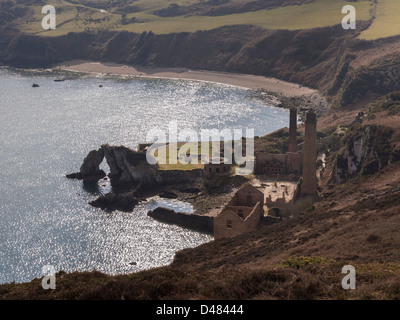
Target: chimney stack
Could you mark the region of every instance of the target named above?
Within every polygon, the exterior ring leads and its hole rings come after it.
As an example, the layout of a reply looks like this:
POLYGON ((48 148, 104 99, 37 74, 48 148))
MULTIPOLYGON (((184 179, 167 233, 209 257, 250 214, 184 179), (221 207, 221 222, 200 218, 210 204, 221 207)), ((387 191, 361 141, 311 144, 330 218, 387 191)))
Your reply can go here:
POLYGON ((289 143, 288 152, 293 153, 297 153, 297 109, 292 107, 290 110, 290 116, 289 135, 289 143))
POLYGON ((305 137, 303 155, 303 180, 301 188, 301 195, 309 195, 313 196, 316 195, 317 189, 316 164, 316 157, 317 159, 316 150, 316 115, 314 111, 310 111, 306 113, 305 130, 305 137))

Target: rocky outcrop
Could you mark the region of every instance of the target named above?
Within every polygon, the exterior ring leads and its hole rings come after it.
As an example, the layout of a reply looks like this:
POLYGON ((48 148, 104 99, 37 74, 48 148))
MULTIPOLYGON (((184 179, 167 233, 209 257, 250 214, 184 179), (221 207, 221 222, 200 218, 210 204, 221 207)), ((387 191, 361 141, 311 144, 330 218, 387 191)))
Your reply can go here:
POLYGON ((85 158, 79 172, 67 175, 67 178, 76 179, 81 179, 87 181, 96 181, 106 176, 105 172, 99 168, 104 158, 104 153, 102 147, 98 150, 94 150, 90 151, 88 155, 85 158))
POLYGON ((99 167, 104 157, 104 153, 102 149, 102 148, 98 150, 96 150, 90 151, 88 155, 84 160, 84 161, 80 169, 80 171, 83 175, 87 175, 96 174, 102 171, 103 170, 99 170, 99 167))
POLYGON ((374 174, 389 164, 391 159, 393 159, 392 155, 394 151, 390 140, 393 133, 393 129, 383 126, 379 126, 373 125, 363 126, 356 124, 349 129, 343 141, 344 146, 337 156, 335 162, 332 176, 337 184, 341 184, 356 174, 369 175, 374 174))
POLYGON ((109 175, 112 186, 117 188, 122 187, 128 187, 147 186, 158 182, 157 169, 156 165, 151 165, 147 163, 145 153, 135 151, 123 146, 116 146, 102 145, 100 149, 90 151, 84 160, 79 172, 67 175, 67 178, 80 179, 87 181, 99 180, 106 175, 104 171, 100 169, 100 165, 105 158, 106 161, 110 169, 109 175))
POLYGON ((91 202, 89 204, 97 208, 106 209, 111 211, 118 210, 126 212, 131 212, 134 208, 139 202, 139 199, 135 197, 135 192, 119 193, 114 193, 110 192, 103 196, 102 196, 91 202))
POLYGON ((207 216, 203 216, 194 214, 190 214, 181 212, 175 212, 174 210, 163 207, 159 207, 154 210, 148 212, 148 216, 160 221, 175 224, 184 227, 200 231, 211 234, 213 234, 213 229, 214 221, 213 217, 207 216))
POLYGON ((177 199, 178 197, 178 195, 176 193, 168 191, 163 191, 159 193, 158 196, 162 198, 171 199, 177 199))
POLYGON ((140 185, 145 188, 162 182, 158 174, 157 165, 152 165, 147 162, 145 152, 137 152, 123 146, 116 146, 103 145, 102 147, 106 161, 110 168, 110 172, 109 175, 111 183, 114 188, 127 187, 136 187, 140 185))
MULTIPOLYGON (((155 190, 159 187, 164 185, 193 183, 196 179, 202 179, 203 170, 199 169, 190 171, 178 170, 167 170, 169 171, 158 170, 158 166, 149 164, 147 161, 145 152, 139 152, 123 146, 116 146, 102 145, 100 149, 90 151, 84 160, 79 172, 67 175, 66 177, 72 179, 80 179, 86 181, 96 181, 102 178, 106 175, 104 171, 100 169, 100 165, 105 158, 110 169, 109 176, 113 191, 89 203, 98 208, 113 210, 132 211, 139 201, 137 197, 146 190, 155 190)), ((164 196, 176 199, 177 195, 170 192, 164 192, 164 196)))
POLYGON ((79 172, 67 175, 66 178, 77 179, 81 179, 85 181, 96 181, 102 178, 106 175, 104 171, 100 169, 100 165, 105 158, 110 168, 109 178, 114 191, 106 194, 89 203, 91 205, 98 208, 110 210, 118 210, 127 212, 132 211, 135 206, 140 202, 137 197, 137 192, 144 186, 148 186, 157 182, 157 167, 146 163, 146 157, 144 153, 134 151, 126 147, 120 146, 115 147, 107 145, 102 145, 100 149, 90 151, 84 160, 79 172), (118 190, 126 190, 130 191, 118 192, 118 190))
POLYGON ((178 170, 170 170, 166 171, 158 170, 158 166, 149 164, 147 161, 145 152, 138 152, 123 146, 116 146, 102 145, 100 149, 91 151, 84 160, 79 172, 67 175, 67 178, 89 180, 89 181, 98 180, 106 175, 99 167, 104 157, 110 169, 109 175, 112 186, 117 189, 130 188, 135 188, 139 186, 142 188, 152 187, 156 185, 165 185, 177 183, 187 183, 202 177, 202 170, 200 169, 190 171, 178 170))

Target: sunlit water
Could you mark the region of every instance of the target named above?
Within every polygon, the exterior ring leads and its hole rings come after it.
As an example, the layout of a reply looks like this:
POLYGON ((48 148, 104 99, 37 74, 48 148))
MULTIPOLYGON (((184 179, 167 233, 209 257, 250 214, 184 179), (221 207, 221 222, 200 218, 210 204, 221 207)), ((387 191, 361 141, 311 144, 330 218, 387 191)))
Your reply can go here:
POLYGON ((53 80, 66 75, 47 72, 19 72, 0 68, 0 133, 1 137, 0 150, 0 283, 28 281, 41 275, 43 265, 53 265, 56 270, 74 271, 97 270, 110 274, 122 274, 169 264, 178 250, 199 245, 214 239, 209 235, 159 222, 147 216, 147 211, 160 205, 169 206, 179 211, 194 212, 190 204, 155 198, 136 207, 132 213, 108 212, 92 207, 87 203, 107 191, 108 185, 101 183, 98 189, 90 190, 80 181, 66 179, 65 174, 78 171, 83 159, 90 150, 99 148, 100 144, 123 145, 136 148, 137 143, 145 141, 147 132, 152 128, 167 129, 169 121, 177 120, 179 129, 218 129, 253 128, 256 135, 262 135, 287 125, 288 114, 286 110, 274 108, 255 98, 253 92, 241 88, 195 81, 142 79, 125 79, 73 76, 72 80, 57 83, 53 80), (40 88, 32 88, 33 83, 39 84, 40 88))

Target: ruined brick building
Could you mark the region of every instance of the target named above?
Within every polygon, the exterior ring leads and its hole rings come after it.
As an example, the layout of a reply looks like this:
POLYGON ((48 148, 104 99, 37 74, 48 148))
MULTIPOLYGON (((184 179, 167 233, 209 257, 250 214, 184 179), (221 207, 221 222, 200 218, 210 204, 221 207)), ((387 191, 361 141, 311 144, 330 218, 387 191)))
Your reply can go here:
POLYGON ((214 239, 230 237, 257 229, 265 215, 274 212, 278 212, 285 208, 293 208, 298 196, 306 196, 312 198, 317 194, 316 160, 316 115, 313 111, 309 111, 306 115, 304 141, 303 154, 297 153, 297 113, 296 109, 291 109, 290 113, 289 144, 288 152, 284 154, 276 154, 265 152, 260 152, 255 154, 255 175, 270 176, 276 177, 279 174, 285 175, 292 174, 298 175, 302 174, 302 179, 295 182, 268 182, 267 180, 258 187, 248 183, 241 188, 235 193, 230 201, 219 213, 214 219, 214 239))
POLYGON ((297 111, 294 107, 290 111, 289 139, 288 153, 287 151, 285 154, 278 154, 267 152, 257 152, 255 155, 255 174, 269 175, 284 174, 300 174, 302 169, 302 160, 300 155, 297 151, 297 111))
POLYGON ((238 190, 227 205, 223 208, 218 216, 214 218, 214 238, 216 239, 226 237, 230 237, 257 229, 260 222, 264 215, 264 193, 248 183, 238 190))

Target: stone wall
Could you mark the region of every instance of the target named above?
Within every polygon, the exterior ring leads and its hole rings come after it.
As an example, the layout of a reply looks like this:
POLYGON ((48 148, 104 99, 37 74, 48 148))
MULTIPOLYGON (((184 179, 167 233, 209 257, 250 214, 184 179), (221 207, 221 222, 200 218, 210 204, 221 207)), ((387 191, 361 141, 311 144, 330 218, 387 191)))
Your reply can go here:
POLYGON ((301 179, 296 185, 293 192, 293 196, 288 200, 289 195, 284 197, 279 197, 273 200, 272 201, 271 197, 266 197, 265 200, 265 206, 266 204, 268 208, 279 208, 281 209, 289 206, 295 203, 301 191, 301 179))
POLYGON ((206 176, 210 176, 216 174, 221 174, 226 173, 226 174, 230 173, 231 168, 231 164, 223 164, 225 163, 218 164, 214 164, 210 163, 208 164, 204 164, 204 173, 206 176))
POLYGON ((184 227, 200 231, 211 234, 213 233, 214 225, 214 218, 209 216, 203 216, 194 214, 190 214, 181 212, 175 212, 174 210, 163 207, 159 207, 154 210, 148 212, 148 216, 163 222, 175 224, 184 227))
POLYGON ((253 211, 253 207, 239 206, 229 206, 229 205, 222 209, 221 213, 229 210, 236 214, 240 217, 240 215, 242 215, 241 217, 244 219, 249 216, 252 212, 253 211))
POLYGON ((270 172, 273 173, 279 173, 284 174, 295 173, 299 174, 301 171, 301 167, 302 163, 301 159, 300 154, 296 153, 277 154, 266 152, 257 152, 255 155, 255 174, 264 174, 265 172, 264 168, 266 167, 268 162, 276 161, 281 163, 282 168, 281 172, 270 172))
POLYGON ((230 202, 229 201, 228 205, 233 206, 242 206, 253 207, 259 202, 264 203, 264 194, 253 186, 248 184, 237 191, 237 192, 230 202))

